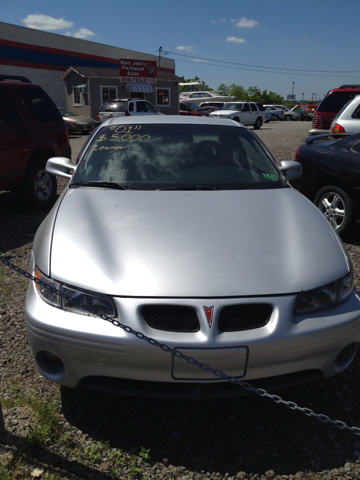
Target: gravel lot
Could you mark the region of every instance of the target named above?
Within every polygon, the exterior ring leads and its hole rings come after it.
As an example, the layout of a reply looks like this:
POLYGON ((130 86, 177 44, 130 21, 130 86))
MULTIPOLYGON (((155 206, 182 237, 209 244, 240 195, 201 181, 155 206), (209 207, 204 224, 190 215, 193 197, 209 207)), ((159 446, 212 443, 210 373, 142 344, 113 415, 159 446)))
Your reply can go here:
MULTIPOLYGON (((351 479, 360 478, 360 437, 267 400, 257 397, 210 401, 185 401, 142 399, 91 392, 79 392, 61 388, 40 377, 30 353, 24 323, 24 301, 28 282, 18 274, 0 264, 0 394, 7 433, 0 444, 0 479, 20 478, 105 479, 115 478, 198 479, 351 479), (45 433, 39 409, 33 407, 37 402, 55 407, 55 421, 45 433)), ((353 426, 360 426, 359 385, 360 359, 359 354, 349 369, 335 378, 277 392, 283 398, 353 426)), ((15 195, 0 191, 0 254, 27 271, 33 237, 46 212, 27 213, 22 210, 15 195)), ((278 161, 294 159, 297 148, 304 140, 310 127, 310 122, 276 122, 265 125, 258 133, 278 161)), ((354 263, 356 283, 360 290, 359 235, 355 236, 346 246, 354 263)), ((86 137, 71 137, 74 160, 86 137)), ((65 186, 60 182, 59 190, 65 186)))

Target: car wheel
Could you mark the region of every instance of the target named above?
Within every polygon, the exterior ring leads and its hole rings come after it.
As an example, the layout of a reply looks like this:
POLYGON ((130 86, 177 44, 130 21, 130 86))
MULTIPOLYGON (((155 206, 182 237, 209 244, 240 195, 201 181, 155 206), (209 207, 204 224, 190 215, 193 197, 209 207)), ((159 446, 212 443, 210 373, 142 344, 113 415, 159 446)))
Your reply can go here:
POLYGON ((290 115, 286 115, 285 118, 286 121, 291 121, 292 119, 290 115))
POLYGON ((56 177, 48 173, 45 169, 47 159, 37 159, 31 162, 27 169, 21 193, 21 195, 27 206, 32 209, 36 208, 41 209, 49 208, 54 202, 57 190, 57 182, 56 177))
POLYGON ((237 117, 233 118, 234 121, 236 121, 240 123, 240 119, 237 117))
POLYGON ((278 121, 279 120, 279 116, 278 115, 274 115, 275 120, 278 121))
POLYGON ((262 124, 262 119, 259 117, 258 117, 255 123, 253 128, 256 130, 261 128, 262 124))
POLYGON ((355 210, 353 202, 347 193, 338 187, 332 186, 328 186, 320 189, 315 197, 314 202, 334 229, 339 235, 344 235, 350 232, 354 223, 354 214, 355 210))

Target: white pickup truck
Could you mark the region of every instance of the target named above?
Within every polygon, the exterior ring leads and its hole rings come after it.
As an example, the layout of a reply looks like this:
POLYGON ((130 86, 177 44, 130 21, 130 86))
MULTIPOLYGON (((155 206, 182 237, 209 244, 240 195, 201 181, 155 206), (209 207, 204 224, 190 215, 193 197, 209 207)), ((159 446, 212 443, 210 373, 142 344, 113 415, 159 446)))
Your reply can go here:
POLYGON ((232 119, 247 126, 252 125, 254 129, 260 129, 263 124, 265 120, 265 109, 257 103, 253 102, 237 101, 227 103, 222 107, 220 109, 210 113, 210 117, 232 119))

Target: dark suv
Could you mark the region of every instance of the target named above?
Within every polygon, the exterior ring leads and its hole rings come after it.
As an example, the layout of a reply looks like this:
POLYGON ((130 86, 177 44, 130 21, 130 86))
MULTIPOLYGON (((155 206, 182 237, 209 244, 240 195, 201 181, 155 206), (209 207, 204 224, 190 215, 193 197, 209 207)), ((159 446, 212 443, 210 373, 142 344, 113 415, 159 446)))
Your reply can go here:
POLYGON ((67 130, 61 115, 55 104, 43 89, 38 85, 31 83, 26 77, 0 75, 0 190, 18 191, 28 208, 46 208, 51 206, 56 197, 57 185, 56 177, 46 172, 45 168, 47 160, 51 157, 66 157, 71 158, 71 151, 67 130))
POLYGON ((360 94, 360 85, 343 85, 338 88, 330 90, 320 104, 315 112, 313 119, 312 128, 309 132, 310 135, 326 134, 330 132, 330 128, 332 121, 345 104, 356 96, 360 94))

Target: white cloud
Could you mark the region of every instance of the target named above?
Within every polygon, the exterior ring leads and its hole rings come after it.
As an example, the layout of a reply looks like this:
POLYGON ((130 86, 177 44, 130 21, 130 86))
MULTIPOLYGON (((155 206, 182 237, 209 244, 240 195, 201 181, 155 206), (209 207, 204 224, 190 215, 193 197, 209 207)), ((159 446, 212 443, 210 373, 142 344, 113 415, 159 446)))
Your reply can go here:
POLYGON ((207 63, 208 61, 204 59, 194 59, 193 61, 197 63, 207 63))
POLYGON ((193 52, 194 48, 193 46, 179 46, 175 48, 178 50, 189 52, 193 52))
POLYGON ((252 28, 260 24, 257 21, 248 19, 245 17, 243 17, 239 19, 230 19, 230 21, 236 24, 234 25, 240 28, 252 28))
POLYGON ((35 29, 40 30, 54 31, 72 27, 74 25, 73 22, 64 20, 63 18, 58 19, 42 14, 35 14, 33 15, 29 15, 24 19, 22 20, 26 27, 35 29))
POLYGON ((232 36, 233 37, 228 37, 227 36, 226 41, 230 42, 239 43, 246 43, 248 42, 244 39, 243 38, 239 38, 232 36))
POLYGON ((89 38, 93 36, 97 36, 93 32, 85 28, 81 28, 78 32, 74 33, 73 37, 80 39, 85 39, 89 38))

